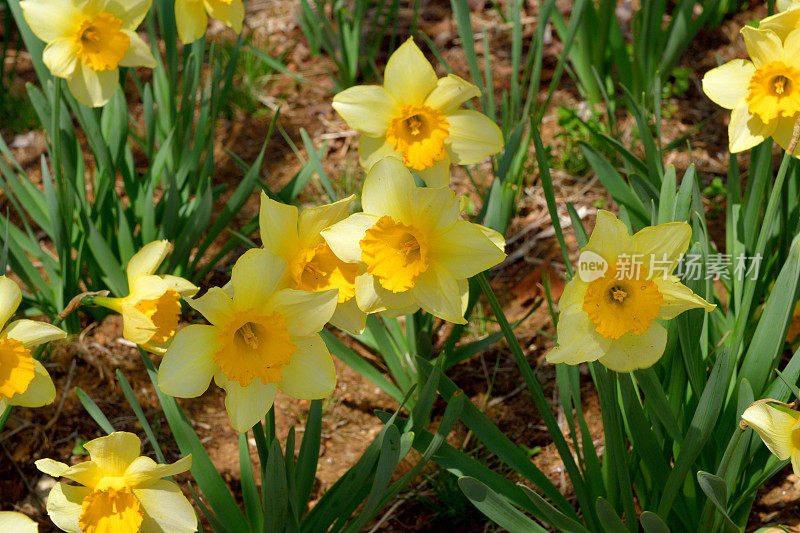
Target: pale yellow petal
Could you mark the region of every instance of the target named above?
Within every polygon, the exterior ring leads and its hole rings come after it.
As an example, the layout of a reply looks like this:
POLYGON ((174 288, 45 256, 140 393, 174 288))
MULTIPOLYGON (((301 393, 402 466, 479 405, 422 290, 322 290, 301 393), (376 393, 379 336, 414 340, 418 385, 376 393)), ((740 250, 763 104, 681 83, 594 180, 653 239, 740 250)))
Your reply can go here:
POLYGON ((188 298, 193 296, 198 292, 199 288, 187 280, 177 276, 169 275, 161 276, 163 281, 167 284, 168 288, 174 290, 180 294, 182 298, 188 298))
POLYGON ((106 10, 122 20, 122 28, 128 30, 135 30, 141 23, 144 19, 152 4, 152 0, 106 0, 105 5, 106 10))
POLYGON ((733 110, 731 116, 729 126, 729 149, 732 153, 736 153, 747 150, 759 144, 772 135, 781 120, 774 120, 765 125, 758 116, 750 113, 746 101, 741 101, 733 110))
POLYGON ((238 382, 229 380, 220 372, 215 375, 215 382, 226 391, 225 405, 233 427, 241 433, 248 431, 260 420, 264 417, 272 405, 278 389, 274 383, 266 385, 259 379, 255 379, 246 387, 242 387, 238 382))
POLYGON ((50 492, 47 499, 47 507, 48 516, 58 528, 69 533, 82 533, 79 524, 79 519, 82 512, 82 502, 90 494, 90 489, 80 486, 68 485, 61 483, 57 483, 50 492))
POLYGON ((8 404, 13 406, 30 407, 39 407, 50 404, 54 401, 56 393, 55 387, 53 381, 40 361, 34 359, 35 370, 34 377, 23 394, 17 394, 7 399, 8 404))
POLYGON ((136 344, 142 345, 149 342, 158 329, 151 319, 127 300, 123 300, 122 312, 123 320, 123 337, 127 340, 136 344))
POLYGON ((49 323, 30 320, 28 319, 22 319, 11 322, 3 331, 2 335, 20 341, 27 348, 32 348, 47 342, 66 338, 66 332, 49 323))
POLYGON ((754 28, 746 25, 741 30, 744 39, 748 54, 757 68, 772 61, 781 60, 783 56, 781 39, 772 31, 754 28))
POLYGON ((293 340, 298 349, 291 357, 290 363, 282 368, 282 377, 277 386, 281 391, 297 399, 321 399, 330 396, 336 385, 336 375, 333 360, 325 344, 318 334, 306 338, 293 340))
POLYGON ((505 253, 492 242, 478 225, 460 220, 443 233, 436 236, 436 240, 430 252, 430 261, 446 269, 457 279, 463 279, 471 277, 501 263, 505 258, 505 253))
POLYGON ((791 455, 791 461, 793 472, 796 476, 800 474, 800 450, 794 450, 791 455))
POLYGON ((449 187, 451 176, 450 172, 451 162, 449 158, 446 154, 443 160, 434 162, 433 166, 420 171, 414 171, 420 176, 427 186, 436 188, 441 187, 449 187))
POLYGON ((348 217, 350 206, 355 198, 355 195, 351 195, 343 199, 333 203, 303 210, 299 213, 298 228, 298 233, 304 246, 310 247, 314 246, 321 241, 320 232, 336 223, 341 221, 348 217))
POLYGON ((74 40, 67 38, 62 38, 50 42, 43 51, 42 59, 44 63, 53 75, 62 78, 70 78, 75 74, 79 62, 77 54, 78 48, 74 40))
POLYGON ((169 481, 161 480, 146 488, 134 488, 133 493, 140 504, 144 515, 141 529, 141 533, 191 533, 197 530, 197 517, 191 504, 176 485, 169 481))
POLYGON ((407 291, 398 293, 394 293, 383 288, 375 277, 369 274, 364 273, 356 277, 356 300, 359 308, 366 313, 370 313, 383 312, 389 310, 403 310, 418 305, 413 296, 412 291, 407 291))
POLYGON ((793 29, 783 41, 783 61, 797 68, 800 64, 800 29, 793 29))
POLYGON ((0 531, 7 533, 38 533, 38 524, 30 518, 23 514, 18 512, 4 511, 0 511, 0 531))
POLYGON ((385 69, 384 78, 384 87, 400 105, 412 104, 419 105, 423 104, 430 93, 436 88, 438 79, 431 65, 411 37, 390 56, 385 69))
POLYGON ((64 477, 91 489, 95 488, 105 475, 105 472, 92 460, 79 463, 69 468, 61 474, 64 477))
POLYGON ((595 225, 588 242, 588 244, 581 251, 590 251, 599 255, 610 264, 615 263, 622 252, 630 254, 633 245, 633 241, 625 224, 610 212, 603 210, 598 210, 595 225))
POLYGON ((347 218, 322 231, 321 234, 335 255, 344 262, 351 263, 357 263, 361 261, 361 249, 359 243, 364 236, 367 230, 377 222, 379 216, 362 213, 355 213, 347 218))
POLYGON ((583 310, 578 306, 573 306, 561 310, 557 328, 558 336, 558 345, 546 354, 546 361, 553 363, 563 363, 572 365, 596 360, 603 356, 610 346, 610 340, 603 337, 596 332, 594 325, 583 310))
POLYGON ((117 69, 104 71, 96 71, 81 63, 80 62, 74 74, 68 81, 68 86, 70 91, 77 101, 86 106, 91 107, 102 107, 110 100, 119 87, 119 72, 117 69))
POLYGON ((716 306, 708 302, 694 293, 686 286, 678 282, 668 279, 658 278, 654 280, 663 299, 658 316, 659 319, 668 320, 673 318, 687 310, 698 308, 702 308, 708 311, 712 311, 716 306))
POLYGON ((465 102, 476 97, 480 97, 481 93, 477 86, 453 74, 448 74, 447 76, 438 80, 436 86, 426 99, 425 105, 440 110, 443 114, 448 115, 454 112, 465 102))
POLYGON ((80 24, 78 10, 75 3, 62 0, 24 0, 19 3, 26 21, 35 35, 41 40, 47 43, 60 39, 70 38, 77 30, 80 24))
POLYGON ((22 298, 21 292, 17 284, 13 281, 5 276, 0 276, 0 324, 5 325, 15 312, 21 302, 22 298))
POLYGON ((742 415, 742 419, 757 433, 769 450, 781 460, 789 459, 795 447, 793 443, 793 427, 798 421, 797 412, 793 415, 776 408, 766 403, 755 403, 746 409, 742 415))
POLYGON ((633 249, 630 255, 644 263, 644 267, 648 269, 650 276, 654 278, 659 277, 663 278, 672 272, 688 249, 692 231, 690 226, 685 222, 673 222, 651 226, 647 226, 633 235, 633 249))
POLYGON ((114 432, 107 436, 95 439, 84 444, 84 448, 89 452, 91 458, 106 475, 119 476, 123 475, 131 463, 139 456, 141 449, 141 441, 135 434, 127 432, 114 432))
POLYGON ((286 267, 286 262, 276 255, 264 249, 251 249, 246 252, 237 260, 232 269, 231 278, 234 294, 234 305, 241 310, 250 309, 258 311, 263 309, 267 301, 275 291, 284 274, 286 267))
MULTIPOLYGON (((407 192, 410 204, 411 217, 415 227, 422 229, 426 233, 430 235, 448 231, 458 222, 458 218, 461 212, 461 201, 452 190, 446 187, 433 188, 425 187, 416 187, 407 192)), ((430 243, 431 248, 436 248, 438 244, 430 243)))
POLYGON ((391 157, 386 157, 373 165, 369 171, 365 180, 362 191, 362 206, 364 213, 380 216, 388 215, 397 222, 402 222, 408 224, 413 223, 409 194, 416 186, 414 179, 409 170, 398 159, 391 157))
POLYGON ((206 9, 211 17, 222 22, 227 26, 234 30, 237 34, 242 32, 244 16, 244 8, 242 0, 205 0, 206 9))
POLYGON ((302 338, 318 333, 331 318, 337 306, 338 290, 334 289, 318 292, 312 292, 290 289, 284 289, 274 294, 269 303, 269 307, 282 315, 286 320, 286 326, 291 338, 302 338))
POLYGON ((47 458, 36 460, 34 463, 37 469, 42 472, 55 478, 61 477, 65 471, 67 471, 70 467, 66 464, 62 462, 47 458))
POLYGON ((200 396, 208 388, 210 381, 217 369, 213 356, 218 347, 218 332, 215 327, 203 325, 190 325, 178 331, 174 337, 165 354, 158 371, 158 386, 167 395, 186 398, 200 396))
POLYGON ((759 22, 759 29, 766 31, 774 31, 781 40, 785 40, 789 33, 800 27, 800 9, 790 9, 763 19, 759 22))
POLYGON ((182 42, 186 44, 190 43, 204 36, 206 32, 208 24, 208 20, 205 7, 203 2, 195 0, 175 0, 175 19, 179 37, 182 42))
POLYGON ((403 155, 395 151, 392 144, 386 140, 385 136, 373 137, 365 135, 361 135, 358 142, 359 164, 368 172, 374 164, 385 157, 394 157, 402 161, 403 155))
POLYGON ((387 130, 393 118, 399 113, 398 105, 394 99, 383 87, 375 85, 364 85, 351 87, 337 94, 333 99, 332 106, 350 127, 366 135, 374 137, 383 137, 387 130))
POLYGON ((732 109, 741 101, 745 99, 748 93, 748 85, 755 68, 752 62, 741 59, 735 59, 723 65, 708 71, 702 79, 702 88, 706 95, 715 103, 726 109, 732 109))
POLYGON ((132 488, 146 488, 152 486, 163 478, 176 475, 187 471, 191 468, 192 462, 192 456, 188 455, 171 464, 159 464, 149 457, 141 456, 134 460, 125 472, 125 482, 132 488))
POLYGON ((331 325, 344 330, 354 335, 358 335, 362 334, 365 328, 367 315, 358 307, 355 297, 343 303, 337 305, 336 310, 330 320, 331 325))
POLYGON ((131 258, 127 265, 127 275, 129 286, 132 290, 136 279, 140 276, 154 274, 160 265, 172 249, 171 243, 167 240, 158 240, 150 243, 146 245, 131 258))
POLYGON ((125 55, 120 62, 119 65, 123 67, 138 67, 155 68, 158 64, 152 53, 148 44, 142 40, 136 32, 128 30, 122 31, 130 38, 130 46, 125 55))
POLYGON ((284 204, 271 199, 262 191, 259 218, 260 234, 263 248, 282 258, 287 258, 292 256, 299 244, 298 231, 298 210, 296 206, 284 204))
POLYGON ((503 148, 503 137, 500 128, 484 114, 472 110, 458 110, 446 117, 450 127, 448 137, 446 141, 446 149, 451 160, 454 164, 463 165, 478 163, 486 157, 497 153, 503 148))
POLYGON ((667 340, 667 332, 660 324, 653 322, 649 328, 640 336, 633 333, 628 333, 619 338, 612 341, 605 355, 598 360, 608 368, 617 372, 630 372, 634 370, 648 368, 657 362, 663 354, 667 340))
POLYGON ((190 306, 199 312, 211 323, 217 325, 222 325, 227 323, 235 311, 231 295, 221 288, 217 287, 212 287, 203 295, 197 298, 188 299, 187 302, 190 306))
MULTIPOLYGON (((791 117, 781 117, 774 121, 777 125, 772 135, 773 139, 785 150, 787 150, 791 142, 794 132, 795 119, 791 117)), ((796 157, 800 155, 800 144, 799 142, 793 153, 796 157)))
POLYGON ((466 323, 462 313, 461 293, 454 277, 448 270, 433 262, 426 271, 416 277, 414 287, 409 291, 422 309, 439 318, 454 323, 462 324, 466 323))

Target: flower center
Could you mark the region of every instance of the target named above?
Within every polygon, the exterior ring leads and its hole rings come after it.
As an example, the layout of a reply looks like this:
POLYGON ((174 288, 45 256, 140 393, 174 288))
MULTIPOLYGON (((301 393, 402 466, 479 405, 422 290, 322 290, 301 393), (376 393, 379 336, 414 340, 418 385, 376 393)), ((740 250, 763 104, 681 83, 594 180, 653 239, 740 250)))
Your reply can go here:
POLYGON ((172 337, 176 331, 179 321, 181 308, 180 303, 180 294, 172 289, 168 289, 159 299, 140 301, 135 307, 149 318, 157 329, 149 341, 157 343, 163 343, 172 337))
POLYGON ((15 395, 24 393, 33 379, 35 372, 34 360, 29 350, 19 341, 4 336, 0 341, 0 398, 9 398, 15 395))
POLYGON ((355 279, 358 269, 358 264, 345 263, 334 254, 326 242, 322 242, 314 248, 307 248, 302 250, 292 268, 291 275, 295 283, 296 289, 312 292, 317 292, 332 289, 339 289, 338 302, 343 303, 351 299, 355 294, 355 279))
POLYGON ((629 272, 619 272, 618 265, 614 264, 609 267, 604 276, 589 283, 582 307, 594 324, 597 332, 605 338, 618 339, 628 332, 641 335, 650 327, 651 323, 658 315, 663 298, 655 283, 642 274, 627 277, 619 274, 625 274, 629 272))
POLYGON ((361 250, 361 259, 367 266, 367 272, 377 277, 380 283, 385 289, 397 293, 406 291, 414 286, 416 276, 426 271, 428 267, 428 247, 420 232, 416 228, 394 221, 390 216, 382 216, 372 227, 368 229, 359 243, 361 250))
POLYGON ((393 119, 386 133, 386 138, 403 157, 406 166, 418 171, 432 167, 435 162, 443 160, 446 156, 444 143, 449 134, 449 124, 441 111, 429 107, 408 104, 402 107, 400 114, 393 119))
POLYGON ((130 488, 126 487, 119 489, 109 487, 102 490, 96 490, 90 493, 82 502, 82 511, 79 518, 80 529, 85 533, 135 533, 139 531, 143 520, 143 514, 139 502, 130 488))
POLYGON ((116 69, 130 48, 130 37, 120 30, 123 22, 110 13, 102 12, 84 21, 77 33, 76 38, 78 46, 77 54, 83 63, 93 70, 97 71, 112 70, 116 69))
POLYGON ((291 341, 284 316, 277 312, 261 315, 251 310, 236 313, 231 321, 220 328, 219 339, 220 346, 214 355, 214 360, 227 378, 238 382, 243 386, 247 386, 256 378, 260 379, 265 384, 280 382, 282 376, 282 367, 290 362, 290 358, 297 348, 291 341))
POLYGON ((750 113, 757 115, 765 124, 779 117, 794 117, 800 110, 800 91, 796 82, 800 82, 800 70, 787 65, 780 61, 773 61, 757 69, 751 77, 748 87, 748 93, 746 100, 750 113))

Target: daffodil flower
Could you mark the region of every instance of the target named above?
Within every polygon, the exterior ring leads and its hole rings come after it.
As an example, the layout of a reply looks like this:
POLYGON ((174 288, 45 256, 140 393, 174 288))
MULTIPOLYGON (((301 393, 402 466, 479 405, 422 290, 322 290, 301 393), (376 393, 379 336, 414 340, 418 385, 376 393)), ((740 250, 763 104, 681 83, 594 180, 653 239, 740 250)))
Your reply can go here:
POLYGON ((53 402, 55 395, 55 388, 52 380, 43 365, 32 356, 31 349, 47 342, 65 338, 67 333, 50 324, 26 319, 16 320, 5 326, 13 315, 21 302, 21 292, 16 283, 4 276, 0 276, 0 327, 4 326, 0 334, 0 410, 1 415, 8 406, 39 407, 53 402))
POLYGON ((22 0, 20 4, 25 19, 36 36, 47 44, 42 57, 44 63, 54 76, 66 79, 70 90, 77 100, 87 106, 98 107, 106 104, 119 86, 119 67, 143 67, 154 68, 157 63, 148 46, 136 33, 136 28, 140 25, 151 5, 151 0, 22 0))
POLYGON ((181 308, 180 299, 193 296, 199 289, 184 278, 170 275, 153 275, 173 247, 168 240, 150 242, 132 257, 127 266, 127 276, 129 288, 128 296, 116 298, 96 297, 94 303, 111 309, 121 314, 123 318, 123 337, 154 353, 163 353, 170 338, 174 335, 179 323, 181 308))
POLYGON ((332 105, 348 125, 362 134, 358 147, 360 163, 367 170, 381 158, 391 156, 398 158, 422 177, 428 186, 440 187, 449 185, 451 162, 460 165, 476 163, 502 149, 503 140, 501 131, 487 116, 475 111, 458 109, 465 102, 480 95, 479 88, 452 74, 440 79, 413 40, 409 39, 394 52, 387 62, 383 86, 373 85, 351 87, 335 96, 332 105))
POLYGON ((322 230, 346 218, 354 196, 329 204, 300 211, 294 206, 282 204, 270 199, 262 192, 260 214, 260 231, 263 247, 285 261, 288 266, 285 276, 287 285, 291 288, 313 292, 338 289, 338 304, 330 323, 354 334, 361 334, 365 328, 366 314, 357 306, 355 298, 355 280, 359 265, 344 262, 335 255, 320 234, 322 230))
POLYGON ((18 512, 2 511, 0 514, 0 531, 11 533, 38 533, 38 524, 30 518, 23 514, 18 512))
POLYGON ((783 405, 779 402, 771 406, 768 399, 755 402, 742 413, 742 420, 757 433, 772 454, 781 460, 791 459, 794 474, 800 476, 800 429, 800 413, 783 405))
MULTIPOLYGON (((702 81, 703 90, 710 99, 722 107, 732 110, 729 126, 729 148, 732 153, 744 151, 771 137, 786 150, 791 142, 794 125, 800 115, 800 30, 787 31, 774 20, 765 19, 758 29, 746 26, 741 30, 749 56, 752 60, 735 59, 706 73, 702 81)), ((800 11, 791 10, 784 13, 794 18, 800 11)), ((800 152, 797 148, 794 155, 800 152)))
POLYGON ((465 323, 464 316, 468 287, 467 279, 500 263, 505 257, 503 236, 493 230, 459 219, 462 209, 460 201, 448 187, 430 188, 417 187, 409 170, 397 159, 388 156, 372 166, 364 183, 362 198, 363 213, 357 213, 323 231, 323 236, 334 253, 346 263, 363 264, 356 279, 356 302, 365 313, 388 312, 395 315, 411 313, 420 308, 442 319, 456 323, 465 323))
POLYGON ((329 396, 334 390, 336 377, 332 358, 319 333, 332 316, 337 304, 337 290, 309 292, 281 287, 287 265, 283 260, 264 249, 250 249, 239 258, 232 269, 231 280, 232 296, 217 286, 201 297, 188 300, 189 304, 201 313, 212 325, 191 325, 179 330, 165 354, 158 373, 158 383, 162 391, 171 396, 188 398, 200 396, 209 386, 211 378, 226 391, 225 405, 234 428, 244 433, 268 413, 278 390, 298 399, 320 399, 329 396))
POLYGON ((183 43, 190 43, 204 36, 206 32, 209 16, 222 22, 227 26, 231 28, 238 34, 242 31, 244 16, 244 8, 242 0, 175 0, 175 18, 179 37, 183 43))
POLYGON ((672 273, 689 246, 691 227, 683 221, 647 227, 631 236, 624 224, 609 212, 601 210, 587 246, 583 248, 576 276, 568 282, 559 301, 558 345, 545 356, 549 362, 575 364, 597 360, 611 370, 625 372, 652 366, 663 354, 667 340, 667 331, 657 320, 669 320, 689 309, 700 308, 710 311, 716 307, 696 295, 672 273))
POLYGON ((191 456, 185 457, 172 464, 158 464, 149 457, 140 456, 141 441, 134 433, 114 432, 107 436, 83 444, 91 459, 73 466, 50 459, 36 460, 36 467, 47 475, 69 479, 77 484, 57 483, 48 495, 46 508, 50 518, 61 530, 73 533, 96 533, 108 531, 152 533, 187 533, 196 531, 197 520, 192 506, 175 483, 162 479, 190 470, 191 456))

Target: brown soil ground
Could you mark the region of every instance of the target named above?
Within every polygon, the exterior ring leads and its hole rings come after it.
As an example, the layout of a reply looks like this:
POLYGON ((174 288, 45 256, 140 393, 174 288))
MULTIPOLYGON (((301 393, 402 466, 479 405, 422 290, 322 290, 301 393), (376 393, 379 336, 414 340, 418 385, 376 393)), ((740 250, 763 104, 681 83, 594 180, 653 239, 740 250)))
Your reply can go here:
MULTIPOLYGON (((116 429, 143 433, 114 378, 117 369, 125 373, 170 460, 179 456, 137 351, 122 339, 120 318, 111 316, 98 324, 86 323, 83 333, 58 344, 46 365, 60 393, 54 405, 32 410, 15 410, 0 438, 0 504, 3 510, 17 509, 40 521, 42 531, 52 531, 41 504, 53 481, 35 470, 33 460, 48 456, 71 464, 86 459, 73 454, 77 444, 104 434, 84 412, 74 390, 79 386, 99 405, 116 429)), ((274 110, 280 105, 280 128, 303 151, 299 130, 305 129, 317 147, 327 145, 322 164, 340 195, 359 190, 362 178, 355 152, 357 137, 333 111, 329 59, 313 56, 296 22, 298 1, 252 0, 248 3, 247 30, 256 44, 275 56, 286 55, 287 66, 313 82, 305 86, 280 73, 245 87, 265 111, 252 116, 239 112, 218 128, 219 182, 236 183, 241 176, 235 163, 225 156, 226 147, 248 162, 256 158, 274 110)), ((727 116, 701 94, 699 79, 720 60, 745 56, 738 30, 744 22, 763 15, 762 7, 727 19, 721 27, 699 35, 680 66, 691 69, 689 90, 665 103, 664 144, 689 133, 692 150, 674 150, 666 163, 676 165, 680 176, 693 161, 705 182, 726 174, 727 116), (710 115, 714 117, 703 129, 692 132, 695 126, 710 115)), ((448 375, 481 407, 512 440, 529 448, 535 463, 570 497, 571 490, 560 460, 522 382, 511 355, 504 345, 498 345, 453 369, 448 375)), ((562 291, 565 267, 549 219, 536 166, 532 164, 518 206, 518 213, 507 234, 510 258, 491 278, 510 320, 522 318, 543 294, 542 279, 549 278, 556 299, 562 291)), ((398 407, 388 396, 337 360, 338 384, 334 395, 326 401, 316 499, 353 464, 383 426, 372 413, 398 407)), ((378 531, 490 531, 494 528, 461 495, 452 479, 432 466, 372 525, 378 531)), ((237 439, 225 413, 223 392, 214 386, 200 398, 181 402, 216 465, 235 492, 239 474, 237 439)), ((800 481, 788 468, 762 489, 750 523, 751 528, 777 523, 790 524, 799 532, 800 481)), ((518 336, 565 429, 566 423, 553 388, 554 367, 544 363, 544 355, 553 343, 554 330, 545 304, 532 313, 518 328, 518 336)), ((595 177, 554 169, 553 177, 562 220, 569 221, 564 202, 571 201, 590 229, 598 205, 615 206, 595 177)), ((447 0, 424 0, 420 5, 419 30, 431 36, 457 74, 469 77, 447 0)), ((510 74, 509 31, 486 0, 470 1, 474 30, 489 32, 493 49, 487 55, 493 66, 498 97, 507 86, 510 74)), ((566 149, 554 111, 560 106, 588 113, 572 81, 565 75, 541 126, 544 140, 557 155, 566 149)), ((264 171, 273 190, 287 182, 303 165, 281 134, 270 140, 264 171)), ((34 180, 39 178, 38 161, 46 146, 42 132, 18 132, 12 142, 14 152, 34 180)), ((293 425, 301 436, 308 404, 281 395, 275 402, 278 433, 282 439, 293 425)), ((584 411, 597 446, 603 446, 602 424, 596 396, 588 378, 584 379, 584 411)), ((548 84, 562 44, 551 35, 546 42, 543 88, 548 84)), ((474 454, 488 455, 461 426, 454 431, 450 441, 474 454)), ((529 1, 522 16, 527 39, 536 28, 538 2, 529 1)), ((456 169, 455 189, 480 201, 464 171, 456 169)), ((304 204, 315 204, 324 196, 316 177, 300 198, 304 204)), ((20 80, 34 80, 25 52, 18 56, 20 80)), ((240 213, 240 223, 257 213, 258 199, 254 196, 240 213)), ((410 11, 401 9, 397 30, 402 37, 410 26, 410 11)), ((491 169, 483 163, 473 173, 486 184, 491 179, 491 169)), ((215 24, 209 32, 219 41, 230 37, 229 30, 215 24)), ((217 268, 206 284, 220 283, 227 268, 217 268)), ((712 213, 724 198, 708 198, 707 206, 712 213)), ((568 16, 572 2, 560 0, 557 7, 568 16)), ((577 248, 572 230, 568 227, 566 238, 573 251, 577 248)), ((712 228, 721 231, 724 220, 712 221, 712 228)), ((494 327, 490 321, 480 325, 488 332, 494 327)))

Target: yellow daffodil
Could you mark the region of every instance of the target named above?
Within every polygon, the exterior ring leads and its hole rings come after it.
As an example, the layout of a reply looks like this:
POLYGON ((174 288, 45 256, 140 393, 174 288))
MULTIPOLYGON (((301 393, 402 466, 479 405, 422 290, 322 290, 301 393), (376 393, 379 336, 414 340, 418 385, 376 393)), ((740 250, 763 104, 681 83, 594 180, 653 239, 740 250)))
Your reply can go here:
POLYGON ((390 314, 408 314, 419 308, 450 322, 464 323, 468 278, 500 263, 504 258, 504 237, 495 231, 458 219, 462 210, 460 201, 448 187, 424 188, 416 186, 412 174, 398 159, 387 157, 378 162, 370 169, 363 187, 362 204, 364 212, 355 214, 323 231, 323 236, 334 253, 345 262, 362 264, 356 279, 356 300, 359 307, 366 313, 390 311, 390 314))
POLYGON ((21 292, 16 283, 4 276, 0 276, 0 327, 4 326, 0 335, 0 413, 4 412, 7 406, 38 407, 54 402, 55 388, 52 380, 43 365, 32 356, 31 349, 44 343, 66 337, 66 332, 50 324, 26 319, 16 320, 5 326, 20 304, 21 300, 21 292))
POLYGON ((164 393, 178 397, 198 397, 208 388, 211 378, 226 391, 225 405, 234 428, 241 432, 247 431, 267 413, 278 390, 299 399, 319 399, 329 396, 335 388, 336 377, 332 358, 319 333, 334 313, 337 303, 337 290, 309 292, 281 287, 287 265, 283 260, 264 249, 251 249, 241 256, 232 269, 231 280, 232 297, 222 288, 213 288, 200 298, 188 300, 189 304, 203 315, 212 325, 189 325, 178 332, 165 354, 158 373, 158 384, 164 393))
POLYGON ((244 16, 244 8, 242 0, 175 0, 175 18, 179 37, 183 43, 190 43, 204 36, 206 32, 209 16, 222 22, 227 26, 231 28, 238 34, 242 31, 244 16))
POLYGON ((709 311, 716 307, 698 296, 680 282, 672 273, 689 246, 692 228, 684 222, 648 226, 631 237, 625 225, 612 214, 601 210, 587 246, 582 249, 576 276, 567 283, 559 302, 558 345, 547 354, 547 360, 553 363, 575 364, 597 360, 613 371, 624 372, 650 367, 661 357, 666 346, 667 332, 656 320, 668 320, 689 309, 700 308, 709 311))
POLYGON ((157 64, 148 46, 136 33, 136 29, 144 18, 151 5, 151 0, 22 0, 20 4, 26 21, 36 36, 47 44, 42 57, 43 61, 53 75, 67 80, 70 90, 77 100, 85 105, 96 107, 107 104, 119 85, 119 67, 142 67, 154 68, 157 64))
MULTIPOLYGON (((783 37, 775 31, 782 25, 766 23, 758 29, 746 26, 741 30, 751 61, 735 59, 706 73, 703 79, 703 90, 710 99, 722 107, 732 110, 729 126, 729 147, 732 154, 748 149, 771 137, 786 150, 791 142, 794 125, 800 115, 800 30, 783 31, 783 37)), ((785 13, 792 15, 800 11, 792 10, 785 13)))
POLYGON ((771 400, 756 401, 742 413, 742 420, 757 433, 772 454, 781 460, 791 459, 794 474, 800 476, 800 412, 791 409, 780 402, 775 402, 776 406, 768 404, 771 400))
POLYGON ((487 116, 475 111, 458 109, 465 102, 480 95, 479 88, 452 74, 438 80, 433 68, 413 41, 409 39, 394 52, 387 62, 383 86, 373 85, 351 87, 335 96, 332 105, 350 127, 362 133, 358 148, 361 165, 367 170, 382 157, 391 156, 398 158, 422 177, 429 187, 449 186, 449 167, 451 163, 463 165, 476 163, 502 149, 503 140, 501 131, 487 116))
POLYGON ((154 533, 187 533, 197 531, 197 520, 192 506, 175 483, 162 479, 190 470, 191 456, 185 457, 172 464, 158 464, 149 457, 140 456, 141 440, 133 433, 115 432, 107 436, 83 444, 91 459, 73 466, 50 459, 42 459, 35 462, 39 470, 51 476, 67 478, 77 484, 57 483, 48 495, 46 507, 49 517, 61 530, 73 533, 129 532, 154 533))
POLYGON ((197 292, 198 288, 185 279, 170 275, 153 275, 172 248, 168 240, 150 242, 131 258, 127 266, 127 276, 130 295, 119 298, 95 297, 94 303, 111 309, 121 314, 123 318, 123 335, 126 339, 139 345, 143 348, 156 353, 163 353, 169 340, 177 330, 181 309, 180 299, 192 296, 197 292))
POLYGON ((349 207, 354 197, 349 197, 334 203, 299 211, 295 206, 285 205, 270 199, 262 192, 260 215, 260 232, 264 248, 285 261, 288 266, 285 276, 287 285, 291 288, 314 292, 338 288, 338 304, 330 323, 354 334, 361 334, 365 328, 366 314, 358 308, 355 298, 355 280, 359 265, 342 262, 332 251, 320 234, 322 230, 346 218, 349 214, 349 207))
POLYGON ((0 511, 0 531, 8 533, 38 533, 38 527, 37 523, 22 513, 7 511, 0 511))

